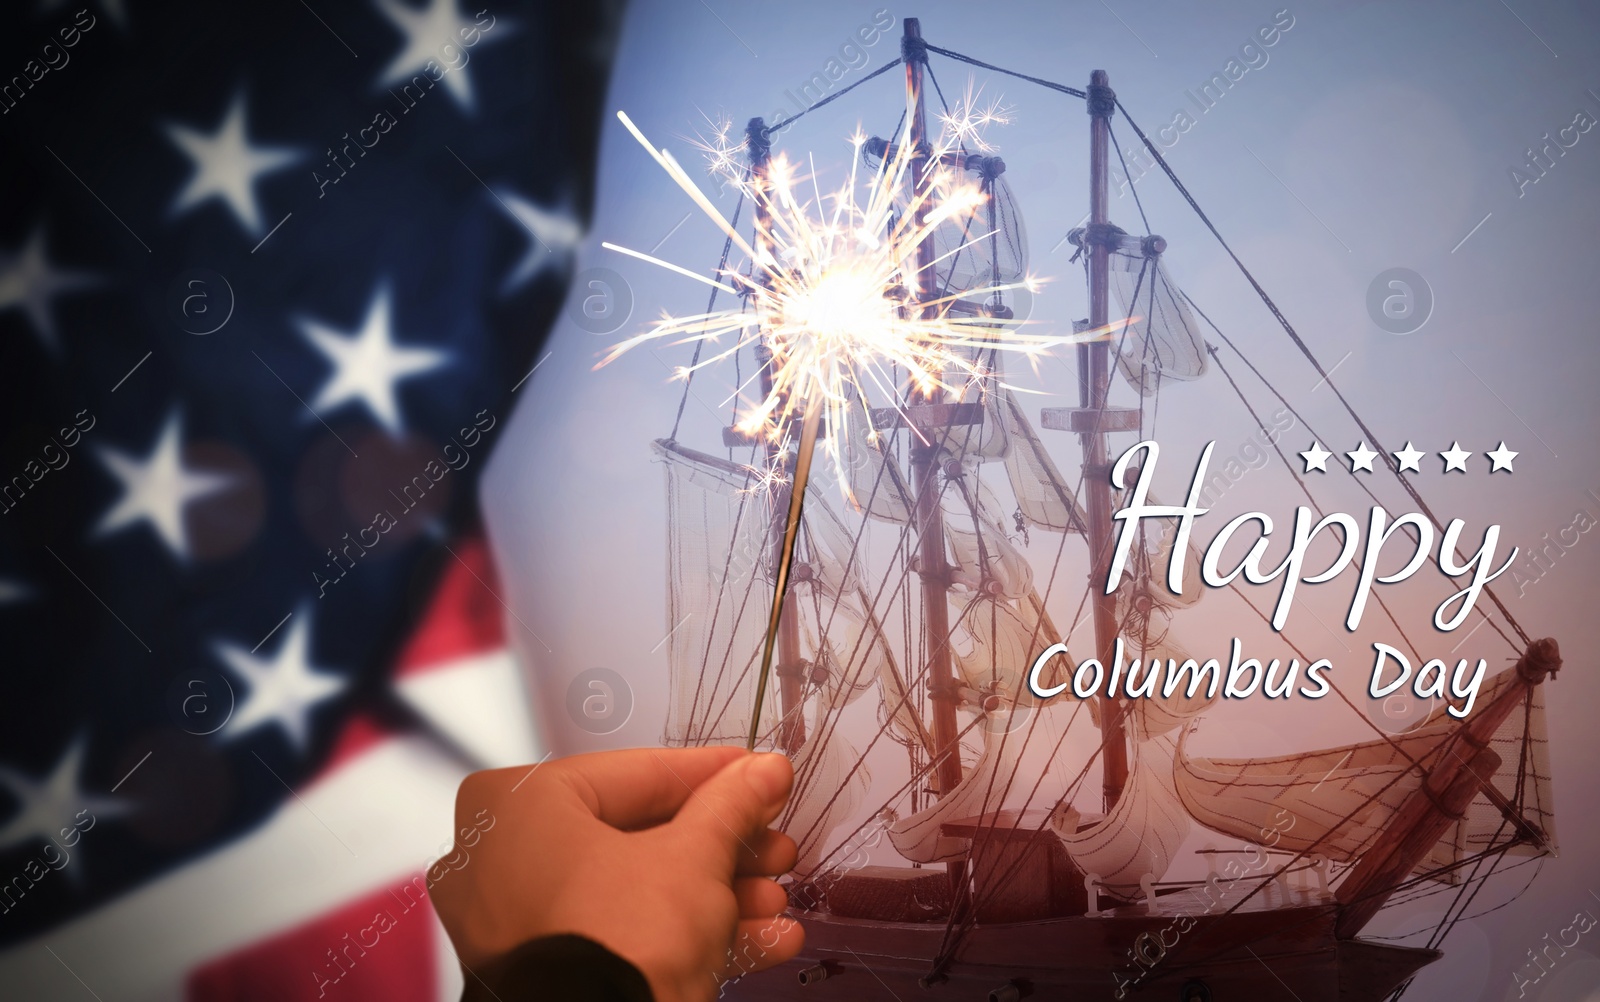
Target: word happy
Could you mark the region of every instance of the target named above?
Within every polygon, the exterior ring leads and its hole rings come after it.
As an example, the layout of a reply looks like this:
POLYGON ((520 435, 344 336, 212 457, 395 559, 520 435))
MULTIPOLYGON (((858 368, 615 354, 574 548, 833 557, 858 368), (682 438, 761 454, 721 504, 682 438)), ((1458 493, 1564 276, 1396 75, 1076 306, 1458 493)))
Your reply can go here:
MULTIPOLYGON (((1329 582, 1352 566, 1358 550, 1363 553, 1346 621, 1347 630, 1356 631, 1374 587, 1405 581, 1432 559, 1449 578, 1469 577, 1466 585, 1446 598, 1435 610, 1433 622, 1440 631, 1452 631, 1465 621, 1484 587, 1511 567, 1519 552, 1515 549, 1496 567, 1499 525, 1488 526, 1480 547, 1463 563, 1456 562, 1465 522, 1456 518, 1445 528, 1436 551, 1433 521, 1416 512, 1393 518, 1379 505, 1371 510, 1363 547, 1361 528, 1354 516, 1336 511, 1316 520, 1312 509, 1301 505, 1296 511, 1289 548, 1275 567, 1264 566, 1275 526, 1271 517, 1261 512, 1244 513, 1224 525, 1205 549, 1199 576, 1211 588, 1227 587, 1240 577, 1257 586, 1281 580, 1279 598, 1270 622, 1273 629, 1282 632, 1298 585, 1329 582), (1313 542, 1328 528, 1337 527, 1341 550, 1328 566, 1311 573, 1305 565, 1313 542), (1387 545, 1412 546, 1403 568, 1382 576, 1377 570, 1387 545), (1226 553, 1237 536, 1249 543, 1247 552, 1226 568, 1226 553)), ((1074 695, 1085 699, 1101 691, 1115 697, 1120 683, 1129 698, 1170 697, 1181 688, 1192 699, 1203 686, 1208 697, 1245 698, 1259 689, 1267 698, 1283 698, 1295 691, 1300 661, 1241 659, 1241 642, 1235 637, 1226 672, 1220 660, 1134 659, 1124 672, 1124 647, 1119 637, 1111 666, 1092 658, 1078 663, 1070 684, 1074 695)), ((1198 504, 1215 441, 1202 451, 1184 506, 1152 505, 1147 501, 1160 451, 1155 441, 1144 441, 1125 451, 1111 471, 1112 486, 1123 491, 1134 459, 1143 453, 1145 458, 1123 508, 1112 515, 1121 525, 1104 592, 1111 595, 1121 581, 1144 519, 1178 519, 1170 551, 1166 588, 1181 597, 1194 521, 1211 510, 1198 504)), ((1473 673, 1463 658, 1448 681, 1443 660, 1428 660, 1417 671, 1412 685, 1419 698, 1455 697, 1465 704, 1447 708, 1452 717, 1469 716, 1487 665, 1480 658, 1473 673)), ((1412 667, 1399 650, 1376 642, 1370 692, 1376 699, 1395 691, 1412 676, 1412 667), (1398 677, 1379 686, 1391 660, 1398 677)), ((1041 699, 1067 691, 1067 682, 1043 689, 1040 679, 1050 659, 1068 654, 1066 643, 1056 643, 1037 657, 1027 675, 1028 690, 1041 699)), ((1324 697, 1331 690, 1320 672, 1333 666, 1326 658, 1305 666, 1306 685, 1298 693, 1309 700, 1324 697)))
MULTIPOLYGON (((1449 522, 1434 556, 1434 524, 1421 513, 1410 512, 1392 520, 1381 505, 1371 508, 1364 549, 1358 522, 1352 515, 1334 511, 1312 524, 1313 510, 1303 505, 1296 509, 1292 540, 1283 560, 1270 570, 1262 566, 1275 525, 1270 516, 1260 512, 1245 513, 1228 522, 1211 541, 1202 560, 1201 576, 1206 585, 1221 589, 1242 576, 1251 584, 1267 584, 1282 577, 1280 595, 1271 620, 1272 629, 1282 632, 1298 583, 1317 584, 1332 580, 1352 565, 1358 548, 1364 551, 1346 622, 1347 630, 1356 631, 1374 586, 1406 581, 1433 557, 1441 571, 1450 578, 1472 575, 1466 586, 1446 598, 1435 610, 1434 626, 1448 633, 1465 621, 1485 585, 1508 570, 1518 555, 1516 547, 1499 567, 1491 571, 1501 526, 1489 525, 1479 549, 1462 565, 1455 562, 1465 524, 1460 518, 1449 522), (1339 556, 1326 568, 1307 577, 1304 566, 1310 547, 1321 532, 1336 526, 1342 539, 1339 556), (1414 547, 1403 567, 1389 575, 1378 575, 1379 557, 1401 529, 1414 547), (1254 522, 1257 534, 1247 553, 1228 571, 1221 567, 1228 545, 1254 522), (1453 616, 1446 611, 1460 603, 1453 616)), ((1111 595, 1120 581, 1139 533, 1139 523, 1146 518, 1178 518, 1178 524, 1169 562, 1167 586, 1173 595, 1180 595, 1194 520, 1211 510, 1197 504, 1215 442, 1208 443, 1201 456, 1184 506, 1149 505, 1147 500, 1160 449, 1153 440, 1134 445, 1119 458, 1112 472, 1113 487, 1122 490, 1132 459, 1142 451, 1148 454, 1128 504, 1112 517, 1122 524, 1105 589, 1111 595)))

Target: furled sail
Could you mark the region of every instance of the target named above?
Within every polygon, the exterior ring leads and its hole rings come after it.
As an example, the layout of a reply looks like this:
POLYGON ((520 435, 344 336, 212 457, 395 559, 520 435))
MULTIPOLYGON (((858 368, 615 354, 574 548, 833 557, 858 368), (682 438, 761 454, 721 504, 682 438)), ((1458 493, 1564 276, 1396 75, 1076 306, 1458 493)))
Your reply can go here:
MULTIPOLYGON (((1186 809, 1197 822, 1220 833, 1289 850, 1317 853, 1337 861, 1353 861, 1369 848, 1422 779, 1460 724, 1440 707, 1412 728, 1391 737, 1312 752, 1268 758, 1212 759, 1186 757, 1181 741, 1175 768, 1176 791, 1186 809)), ((1550 849, 1554 850, 1553 811, 1541 688, 1533 688, 1522 713, 1513 712, 1490 742, 1503 761, 1491 782, 1498 791, 1522 805, 1523 817, 1542 831, 1550 849)), ((1452 824, 1420 867, 1425 872, 1449 866, 1466 855, 1509 840, 1514 831, 1488 796, 1480 792, 1461 819, 1452 824)), ((1518 684, 1515 670, 1505 670, 1482 686, 1477 700, 1484 706, 1507 686, 1518 684)), ((1528 843, 1510 849, 1516 855, 1534 855, 1544 850, 1528 843)), ((1460 879, 1454 870, 1439 871, 1437 878, 1452 883, 1460 879)))
MULTIPOLYGON (((1109 283, 1128 323, 1113 325, 1111 335, 1118 366, 1126 381, 1144 396, 1154 395, 1163 380, 1196 380, 1208 370, 1205 341, 1186 300, 1165 269, 1162 253, 1166 245, 1162 237, 1137 237, 1111 226, 1109 240, 1108 271, 1109 283)), ((1082 250, 1086 246, 1087 230, 1079 228, 1069 233, 1069 240, 1082 250)))
POLYGON ((1088 520, 1068 482, 1058 469, 1011 391, 1002 389, 994 395, 993 418, 1003 425, 1012 444, 1005 457, 1005 465, 1018 508, 1026 524, 1056 532, 1083 532, 1088 520))
POLYGON ((1163 379, 1192 380, 1204 375, 1209 365, 1200 328, 1176 286, 1171 282, 1159 253, 1137 256, 1119 251, 1110 254, 1110 284, 1126 316, 1132 318, 1125 333, 1120 329, 1113 331, 1119 369, 1127 382, 1145 396, 1152 395, 1163 379))
MULTIPOLYGON (((869 429, 869 414, 856 399, 849 408, 846 428, 838 443, 853 504, 860 510, 879 520, 902 524, 909 522, 915 503, 911 487, 888 451, 892 429, 869 429)), ((898 435, 909 435, 907 431, 899 431, 898 435)))
MULTIPOLYGON (((1169 631, 1162 639, 1151 644, 1142 651, 1135 649, 1142 662, 1137 678, 1141 682, 1148 678, 1148 672, 1156 671, 1161 681, 1151 695, 1126 701, 1141 733, 1151 738, 1171 733, 1201 714, 1220 698, 1220 693, 1209 695, 1205 686, 1197 687, 1192 698, 1188 693, 1187 683, 1174 687, 1171 696, 1165 695, 1165 680, 1173 669, 1190 659, 1189 653, 1174 640, 1169 631)), ((1131 666, 1127 686, 1137 685, 1131 666)))
POLYGON ((991 526, 982 532, 960 528, 952 521, 946 528, 954 585, 970 592, 979 590, 986 581, 1002 597, 1015 601, 1024 598, 1032 589, 1033 577, 1032 568, 1025 556, 1014 547, 1002 532, 991 526))
POLYGON ((952 607, 960 617, 962 637, 958 637, 952 652, 958 674, 964 684, 979 692, 996 694, 1020 705, 1032 705, 1039 702, 1026 687, 1026 675, 1038 650, 1052 641, 1042 640, 1044 633, 1037 620, 1026 610, 995 599, 978 599, 952 607), (964 653, 959 645, 963 639, 971 645, 964 653))
POLYGON ((1157 881, 1163 877, 1190 828, 1190 821, 1174 789, 1170 765, 1176 750, 1170 736, 1133 742, 1128 781, 1111 814, 1085 830, 1075 830, 1076 812, 1052 815, 1051 826, 1071 857, 1084 872, 1098 875, 1106 892, 1129 901, 1141 896, 1140 880, 1147 874, 1157 881))

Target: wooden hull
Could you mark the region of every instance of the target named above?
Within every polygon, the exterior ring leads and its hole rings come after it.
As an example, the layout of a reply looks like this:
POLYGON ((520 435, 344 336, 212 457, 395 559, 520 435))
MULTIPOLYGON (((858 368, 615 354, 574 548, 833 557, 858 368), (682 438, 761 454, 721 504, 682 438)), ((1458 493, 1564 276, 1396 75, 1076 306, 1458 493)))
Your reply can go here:
POLYGON ((1081 916, 975 926, 963 940, 940 981, 925 988, 921 982, 944 941, 944 923, 890 923, 801 912, 808 939, 802 956, 777 968, 744 977, 726 986, 722 998, 838 1002, 898 998, 999 999, 1185 999, 1252 1002, 1282 999, 1303 1002, 1379 1002, 1417 970, 1441 956, 1439 952, 1336 939, 1337 905, 1312 904, 1196 916, 1190 925, 1173 914, 1148 915, 1142 907, 1124 908, 1092 918, 1081 916), (1155 964, 1147 968, 1131 956, 1137 945, 1155 964), (1158 944, 1169 944, 1161 956, 1158 944))

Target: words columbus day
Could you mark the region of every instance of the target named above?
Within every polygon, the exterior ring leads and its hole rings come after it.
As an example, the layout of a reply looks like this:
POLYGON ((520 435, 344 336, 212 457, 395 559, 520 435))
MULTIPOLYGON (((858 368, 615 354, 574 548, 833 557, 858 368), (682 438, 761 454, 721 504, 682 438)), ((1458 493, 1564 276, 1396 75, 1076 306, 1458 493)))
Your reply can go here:
MULTIPOLYGON (((1275 632, 1283 630, 1298 585, 1328 582, 1351 566, 1364 537, 1355 517, 1338 511, 1313 522, 1316 513, 1302 505, 1296 511, 1290 546, 1282 561, 1270 569, 1262 566, 1275 523, 1261 511, 1242 514, 1223 526, 1204 553, 1199 577, 1210 587, 1226 587, 1240 577, 1258 586, 1282 579, 1278 600, 1270 622, 1275 632), (1340 554, 1325 568, 1310 574, 1304 564, 1314 539, 1334 527, 1341 538, 1340 554), (1225 548, 1241 532, 1257 533, 1247 553, 1230 569, 1221 568, 1225 548)), ((1235 637, 1225 678, 1220 660, 1133 660, 1124 673, 1124 647, 1118 637, 1112 666, 1092 658, 1078 663, 1070 681, 1047 687, 1042 682, 1052 659, 1069 654, 1065 643, 1056 643, 1037 656, 1026 677, 1030 691, 1039 698, 1055 697, 1070 688, 1079 699, 1098 694, 1168 698, 1186 682, 1185 695, 1193 698, 1204 683, 1209 699, 1221 688, 1227 697, 1245 697, 1259 689, 1272 699, 1292 693, 1301 668, 1296 658, 1284 669, 1277 658, 1264 667, 1258 659, 1241 659, 1241 643, 1235 637)), ((1169 556, 1166 588, 1181 596, 1194 520, 1210 510, 1197 504, 1215 441, 1204 447, 1184 506, 1151 505, 1146 501, 1160 450, 1155 441, 1143 441, 1124 452, 1111 471, 1112 486, 1122 491, 1133 458, 1146 454, 1127 504, 1112 516, 1121 523, 1105 587, 1111 595, 1123 577, 1142 519, 1178 519, 1169 556)), ((1434 522, 1417 512, 1391 519, 1384 507, 1372 508, 1359 572, 1346 619, 1347 630, 1357 630, 1374 586, 1397 583, 1410 577, 1434 556, 1434 522), (1398 533, 1400 546, 1413 545, 1404 567, 1388 575, 1378 575, 1379 555, 1398 533)), ((1500 525, 1489 525, 1471 558, 1457 562, 1465 522, 1456 518, 1445 527, 1435 556, 1441 572, 1466 584, 1439 604, 1432 619, 1439 630, 1450 632, 1465 622, 1483 588, 1509 568, 1517 556, 1516 547, 1496 568, 1495 561, 1500 525)), ((1469 672, 1467 659, 1460 659, 1451 673, 1443 660, 1433 659, 1418 667, 1412 689, 1423 699, 1454 697, 1448 713, 1462 720, 1470 714, 1487 666, 1481 658, 1469 672)), ((1368 692, 1379 699, 1404 685, 1413 667, 1399 649, 1374 642, 1376 656, 1368 692)), ((1306 683, 1297 690, 1307 699, 1322 698, 1331 690, 1321 673, 1333 664, 1321 658, 1305 667, 1306 683)))

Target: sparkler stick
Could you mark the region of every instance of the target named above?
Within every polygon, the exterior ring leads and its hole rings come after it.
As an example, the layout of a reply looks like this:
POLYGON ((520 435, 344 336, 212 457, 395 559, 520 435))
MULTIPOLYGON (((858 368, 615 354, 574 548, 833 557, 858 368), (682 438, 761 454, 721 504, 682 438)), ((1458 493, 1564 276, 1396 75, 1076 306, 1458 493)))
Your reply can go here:
POLYGON ((771 670, 797 539, 805 493, 809 479, 822 410, 812 401, 806 405, 790 491, 787 518, 783 536, 772 604, 759 674, 756 683, 755 702, 746 749, 753 752, 759 733, 760 719, 771 670))

